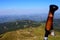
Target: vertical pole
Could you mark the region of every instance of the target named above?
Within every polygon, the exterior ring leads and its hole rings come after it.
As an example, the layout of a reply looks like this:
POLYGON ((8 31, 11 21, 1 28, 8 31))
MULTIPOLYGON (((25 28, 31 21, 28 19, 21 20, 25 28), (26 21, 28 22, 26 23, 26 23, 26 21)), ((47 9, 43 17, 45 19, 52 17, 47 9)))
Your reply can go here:
POLYGON ((45 27, 45 35, 44 40, 48 40, 48 36, 51 32, 52 29, 53 31, 53 22, 54 12, 59 8, 55 5, 50 5, 49 13, 48 16, 45 27))

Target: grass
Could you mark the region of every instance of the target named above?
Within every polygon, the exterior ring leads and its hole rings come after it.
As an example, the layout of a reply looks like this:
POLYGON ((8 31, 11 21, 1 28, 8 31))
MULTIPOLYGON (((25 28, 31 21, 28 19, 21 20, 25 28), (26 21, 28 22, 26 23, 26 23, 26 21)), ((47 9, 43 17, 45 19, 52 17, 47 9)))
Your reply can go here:
MULTIPOLYGON (((21 29, 9 32, 7 32, 3 34, 0 35, 1 36, 2 36, 0 39, 1 40, 43 40, 44 34, 44 26, 46 25, 43 24, 38 27, 33 27, 21 29)), ((55 30, 56 35, 57 36, 53 37, 49 35, 49 40, 60 40, 60 32, 56 31, 55 30)))

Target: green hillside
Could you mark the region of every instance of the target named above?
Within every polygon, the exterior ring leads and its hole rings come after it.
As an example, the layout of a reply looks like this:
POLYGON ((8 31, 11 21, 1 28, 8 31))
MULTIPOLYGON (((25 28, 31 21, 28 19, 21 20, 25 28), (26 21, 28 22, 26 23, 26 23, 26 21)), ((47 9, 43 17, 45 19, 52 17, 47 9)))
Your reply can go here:
POLYGON ((20 21, 16 21, 10 22, 0 23, 0 34, 11 31, 15 31, 15 30, 27 28, 31 27, 35 27, 40 25, 40 22, 38 22, 30 20, 18 20, 20 21))
MULTIPOLYGON (((45 24, 43 23, 41 23, 41 25, 37 27, 32 27, 21 29, 20 29, 13 31, 7 32, 3 34, 0 35, 0 40, 43 40, 44 34, 44 30, 45 24)), ((60 40, 60 32, 56 31, 55 32, 56 36, 54 37, 53 37, 49 35, 49 40, 60 40)), ((54 30, 55 30, 55 29, 54 28, 54 30)))

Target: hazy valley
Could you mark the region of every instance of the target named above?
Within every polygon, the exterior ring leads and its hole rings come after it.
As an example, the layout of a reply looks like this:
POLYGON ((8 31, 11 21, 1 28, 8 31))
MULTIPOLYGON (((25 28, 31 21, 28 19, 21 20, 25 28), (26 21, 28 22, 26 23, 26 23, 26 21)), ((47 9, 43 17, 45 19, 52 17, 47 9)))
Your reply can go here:
MULTIPOLYGON (((10 16, 0 16, 0 40, 43 40, 44 32, 45 25, 47 17, 47 15, 42 15, 44 14, 40 15, 18 15, 12 16, 14 15, 10 16)), ((54 19, 54 23, 53 21, 54 25, 53 24, 54 28, 54 29, 56 33, 56 37, 54 39, 53 37, 49 36, 49 39, 51 40, 51 37, 52 39, 52 40, 56 39, 54 40, 60 39, 60 18, 58 17, 59 18, 56 17, 57 15, 55 17, 54 19)))

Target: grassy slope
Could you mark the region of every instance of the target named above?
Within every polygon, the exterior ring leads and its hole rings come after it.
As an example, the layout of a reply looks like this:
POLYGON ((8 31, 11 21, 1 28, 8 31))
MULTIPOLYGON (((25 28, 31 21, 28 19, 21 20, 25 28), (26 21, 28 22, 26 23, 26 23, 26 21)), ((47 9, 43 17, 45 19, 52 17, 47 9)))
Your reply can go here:
MULTIPOLYGON (((4 34, 0 35, 0 36, 4 35, 2 36, 4 37, 0 38, 0 40, 43 40, 44 34, 44 24, 40 25, 42 26, 37 27, 33 27, 22 29, 21 29, 14 31, 8 32, 4 34)), ((55 37, 49 36, 49 40, 60 40, 60 32, 56 31, 55 30, 56 36, 55 37)))

